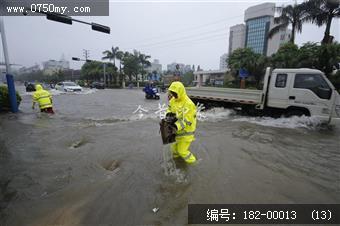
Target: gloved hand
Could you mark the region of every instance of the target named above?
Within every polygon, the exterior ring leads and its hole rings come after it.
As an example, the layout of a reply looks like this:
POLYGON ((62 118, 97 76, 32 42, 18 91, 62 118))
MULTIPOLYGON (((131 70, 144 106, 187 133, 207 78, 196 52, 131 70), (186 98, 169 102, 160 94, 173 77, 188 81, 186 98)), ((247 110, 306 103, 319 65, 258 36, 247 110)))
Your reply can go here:
POLYGON ((168 123, 168 130, 170 134, 176 134, 177 130, 177 125, 176 127, 175 123, 168 123))

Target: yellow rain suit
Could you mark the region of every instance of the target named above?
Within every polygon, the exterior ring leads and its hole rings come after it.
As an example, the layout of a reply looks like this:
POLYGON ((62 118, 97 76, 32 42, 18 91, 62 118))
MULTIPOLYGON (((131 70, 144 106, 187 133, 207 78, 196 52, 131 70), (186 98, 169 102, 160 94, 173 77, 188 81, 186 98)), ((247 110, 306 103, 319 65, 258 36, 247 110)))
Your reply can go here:
POLYGON ((35 86, 36 90, 33 94, 32 99, 33 97, 33 103, 32 108, 34 109, 35 102, 39 104, 39 108, 42 110, 46 108, 52 108, 52 98, 51 94, 47 91, 43 89, 43 87, 39 84, 38 84, 35 86))
POLYGON ((192 163, 196 162, 196 157, 191 153, 189 149, 191 142, 195 140, 194 133, 196 129, 196 106, 187 95, 185 88, 181 82, 176 81, 172 83, 168 90, 173 92, 177 94, 177 98, 173 97, 169 100, 169 105, 166 113, 172 113, 176 114, 177 122, 176 120, 175 124, 177 128, 176 137, 176 142, 171 145, 171 150, 173 154, 173 157, 180 157, 184 159, 188 163, 192 163))

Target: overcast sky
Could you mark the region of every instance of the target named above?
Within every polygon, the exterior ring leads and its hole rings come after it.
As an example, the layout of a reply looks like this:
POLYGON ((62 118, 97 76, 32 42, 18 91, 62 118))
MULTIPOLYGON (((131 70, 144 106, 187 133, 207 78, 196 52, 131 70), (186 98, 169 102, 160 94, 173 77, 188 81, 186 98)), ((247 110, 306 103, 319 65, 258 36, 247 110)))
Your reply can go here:
MULTIPOLYGON (((199 66, 205 70, 218 69, 220 56, 228 51, 229 27, 244 22, 244 10, 250 7, 267 1, 233 1, 229 0, 209 1, 188 1, 184 2, 178 1, 145 1, 141 0, 130 2, 110 2, 110 16, 104 17, 73 17, 89 22, 99 23, 111 27, 111 34, 108 34, 92 31, 90 26, 77 23, 70 25, 50 21, 43 17, 4 17, 10 59, 11 63, 20 64, 24 66, 30 66, 51 59, 59 60, 63 54, 70 63, 71 68, 79 69, 83 63, 71 61, 71 57, 83 57, 83 49, 90 49, 90 59, 99 60, 103 56, 102 52, 114 46, 121 50, 130 52, 134 49, 151 56, 151 60, 158 58, 165 71, 166 65, 175 62, 199 66)), ((323 38, 324 27, 320 28, 314 25, 306 24, 303 28, 302 34, 297 34, 296 43, 300 45, 308 41, 318 42, 323 38)), ((340 26, 339 19, 333 21, 331 33, 338 42, 340 39, 340 26)), ((292 4, 296 1, 271 1, 278 5, 292 4)), ((4 60, 3 54, 0 54, 0 62, 4 60)))

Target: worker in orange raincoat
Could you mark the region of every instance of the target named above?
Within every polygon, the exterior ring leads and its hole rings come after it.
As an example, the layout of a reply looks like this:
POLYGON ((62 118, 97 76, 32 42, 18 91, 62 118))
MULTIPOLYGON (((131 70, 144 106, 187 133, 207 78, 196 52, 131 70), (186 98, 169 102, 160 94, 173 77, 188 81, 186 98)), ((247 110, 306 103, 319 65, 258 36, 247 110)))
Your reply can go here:
POLYGON ((192 100, 187 96, 185 88, 183 84, 178 81, 174 81, 171 85, 168 90, 169 105, 167 111, 167 116, 171 115, 175 116, 174 126, 176 130, 176 136, 175 138, 176 142, 171 145, 171 150, 174 158, 179 157, 183 158, 187 163, 191 164, 196 162, 196 158, 194 154, 190 152, 189 148, 191 144, 195 139, 194 133, 196 129, 196 107, 192 100))
POLYGON ((38 83, 35 87, 36 91, 33 94, 32 99, 33 97, 32 109, 36 108, 35 107, 35 103, 38 103, 41 112, 45 112, 47 113, 54 114, 52 102, 52 97, 50 93, 46 90, 44 90, 42 86, 39 84, 38 83))

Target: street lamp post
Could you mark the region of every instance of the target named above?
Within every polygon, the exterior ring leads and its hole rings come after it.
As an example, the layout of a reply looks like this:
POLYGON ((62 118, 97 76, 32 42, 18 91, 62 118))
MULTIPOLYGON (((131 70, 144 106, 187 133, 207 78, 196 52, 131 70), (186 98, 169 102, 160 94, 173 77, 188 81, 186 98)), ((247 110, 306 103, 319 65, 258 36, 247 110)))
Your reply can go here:
POLYGON ((7 82, 8 92, 10 103, 11 111, 14 113, 18 112, 18 106, 16 97, 16 93, 15 89, 14 80, 13 76, 10 73, 10 65, 6 39, 5 30, 4 26, 3 17, 0 17, 0 30, 4 55, 6 67, 6 76, 7 82))
MULTIPOLYGON (((105 33, 110 34, 110 27, 103 25, 91 22, 91 23, 75 19, 67 15, 65 15, 57 13, 44 12, 40 12, 36 11, 38 12, 33 12, 36 13, 45 14, 47 19, 50 20, 63 23, 72 25, 73 20, 75 22, 86 24, 91 26, 92 30, 105 33)), ((30 11, 32 12, 30 8, 25 8, 25 10, 30 11)), ((26 16, 27 14, 28 13, 23 14, 26 16)))

